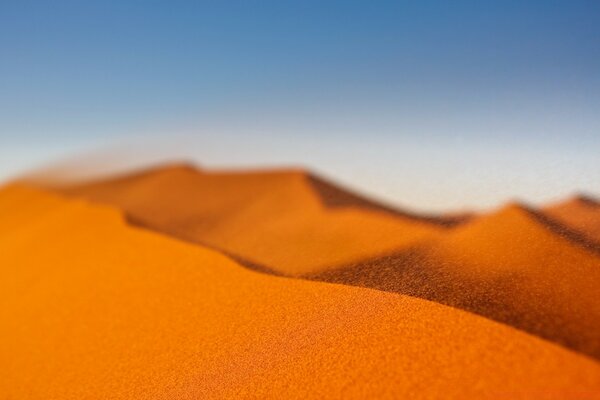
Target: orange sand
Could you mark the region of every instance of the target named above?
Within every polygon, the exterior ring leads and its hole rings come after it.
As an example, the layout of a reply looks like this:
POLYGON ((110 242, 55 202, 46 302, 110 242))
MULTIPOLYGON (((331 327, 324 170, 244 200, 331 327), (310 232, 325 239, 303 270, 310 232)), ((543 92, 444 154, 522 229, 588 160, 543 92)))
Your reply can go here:
POLYGON ((216 172, 208 173, 186 166, 174 166, 117 179, 68 188, 65 192, 113 205, 125 211, 133 222, 183 239, 217 248, 251 263, 260 265, 285 275, 294 276, 325 270, 329 267, 370 258, 407 247, 444 231, 447 221, 396 213, 392 215, 389 211, 336 188, 317 178, 299 170, 252 172, 216 172))
POLYGON ((597 214, 597 203, 580 199, 549 208, 548 214, 561 217, 557 221, 528 208, 514 205, 494 214, 481 216, 451 227, 448 221, 402 213, 395 213, 299 170, 244 173, 203 172, 187 166, 176 166, 153 170, 140 174, 69 188, 65 192, 113 205, 125 211, 134 223, 190 241, 207 245, 235 256, 247 266, 266 272, 374 288, 416 296, 473 312, 524 330, 600 359, 600 302, 596 299, 600 282, 600 248, 588 240, 600 223, 592 218, 597 214), (571 228, 559 224, 568 219, 571 228))
POLYGON ((457 275, 457 280, 473 282, 472 286, 486 292, 481 294, 474 311, 551 339, 600 359, 600 303, 599 299, 600 269, 600 253, 593 253, 584 245, 564 237, 552 228, 543 217, 528 209, 513 204, 496 213, 459 228, 441 241, 434 249, 438 258, 444 260, 457 275))
POLYGON ((510 205, 495 213, 481 217, 454 229, 438 239, 412 249, 362 263, 338 268, 310 277, 314 279, 375 288, 416 296, 467 310, 527 331, 600 359, 600 302, 598 298, 600 279, 600 254, 588 248, 586 243, 580 243, 576 237, 564 236, 563 231, 544 216, 520 205, 510 205))
POLYGON ((97 399, 235 398, 600 398, 600 363, 509 327, 466 312, 411 297, 353 287, 275 277, 250 271, 214 251, 128 226, 116 210, 64 198, 20 186, 12 186, 0 191, 0 319, 3 323, 0 344, 0 399, 97 399))
POLYGON ((578 196, 569 200, 548 206, 544 210, 545 213, 568 226, 581 232, 588 237, 600 244, 600 202, 591 198, 583 196, 578 196))

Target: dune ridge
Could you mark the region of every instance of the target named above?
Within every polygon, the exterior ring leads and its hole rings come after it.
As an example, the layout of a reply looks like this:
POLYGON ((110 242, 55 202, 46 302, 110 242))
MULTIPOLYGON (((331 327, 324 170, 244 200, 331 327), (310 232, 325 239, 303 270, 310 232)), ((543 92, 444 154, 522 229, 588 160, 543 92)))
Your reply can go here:
POLYGON ((251 271, 215 251, 127 225, 118 209, 70 199, 23 186, 14 186, 0 190, 0 204, 7 199, 0 211, 0 319, 6 323, 0 344, 0 398, 57 399, 111 398, 122 399, 191 398, 399 398, 529 398, 542 396, 600 398, 600 363, 514 329, 456 309, 412 297, 354 287, 276 277, 251 271), (15 232, 14 226, 28 227, 15 232))
POLYGON ((556 203, 543 208, 543 212, 553 218, 565 225, 568 226, 584 235, 598 246, 600 246, 600 201, 592 196, 586 195, 578 195, 565 201, 556 203))
POLYGON ((586 246, 558 233, 556 224, 546 224, 547 218, 541 218, 529 208, 514 204, 487 216, 475 220, 458 228, 438 240, 364 263, 342 266, 307 278, 380 289, 424 298, 469 311, 524 330, 596 358, 600 358, 600 307, 597 296, 600 279, 600 257, 586 246))
POLYGON ((465 222, 471 218, 472 214, 467 213, 451 215, 427 215, 414 213, 404 210, 385 205, 340 187, 333 183, 308 171, 304 171, 311 186, 319 196, 322 203, 329 208, 335 208, 354 207, 363 209, 389 213, 391 216, 443 226, 452 227, 465 222))
POLYGON ((598 245, 584 233, 544 212, 522 204, 513 203, 496 212, 449 223, 442 219, 417 216, 404 212, 395 213, 300 170, 245 172, 206 172, 184 165, 156 169, 115 179, 62 189, 63 193, 106 203, 121 208, 134 224, 220 250, 247 266, 260 272, 372 288, 415 296, 466 310, 526 331, 598 359, 600 355, 600 303, 595 299, 600 282, 600 253, 598 245))
POLYGON ((158 168, 109 180, 61 188, 62 193, 78 196, 114 205, 124 210, 132 222, 156 230, 187 240, 219 249, 241 260, 247 260, 249 266, 258 265, 284 275, 295 276, 324 270, 331 266, 366 259, 409 246, 428 237, 439 234, 459 222, 457 218, 421 216, 401 211, 395 211, 338 188, 315 176, 298 169, 248 172, 205 172, 185 164, 158 168))

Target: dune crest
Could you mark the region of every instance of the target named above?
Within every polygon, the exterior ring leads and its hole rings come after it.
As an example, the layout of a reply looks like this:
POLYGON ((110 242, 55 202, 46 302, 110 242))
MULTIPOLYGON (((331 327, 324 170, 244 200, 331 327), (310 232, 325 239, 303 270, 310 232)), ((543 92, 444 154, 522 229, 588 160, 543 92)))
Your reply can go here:
POLYGON ((597 299, 600 276, 600 257, 585 246, 559 233, 556 226, 533 210, 518 204, 511 204, 495 213, 477 219, 458 228, 435 240, 415 248, 363 263, 341 267, 308 278, 375 288, 421 297, 470 311, 535 334, 596 358, 600 358, 600 304, 597 299))
POLYGON ((600 246, 600 201, 590 196, 582 195, 578 195, 571 199, 547 206, 543 209, 544 213, 557 220, 569 227, 578 231, 600 246))
MULTIPOLYGON (((416 296, 469 311, 518 328, 596 358, 600 358, 600 303, 595 299, 600 281, 600 247, 585 233, 545 212, 514 202, 493 213, 453 221, 395 211, 353 194, 300 169, 241 172, 206 172, 187 165, 172 165, 114 179, 61 189, 63 193, 113 205, 123 210, 129 221, 137 225, 218 250, 246 266, 259 272, 366 287, 416 296)), ((588 201, 575 208, 596 206, 588 201)))
POLYGON ((205 172, 186 165, 175 165, 104 181, 64 188, 60 192, 116 206, 124 210, 131 220, 139 225, 170 234, 182 239, 216 248, 241 260, 247 260, 250 266, 257 265, 283 275, 296 276, 325 270, 331 266, 368 259, 401 248, 410 246, 428 237, 437 235, 459 220, 419 216, 390 209, 338 188, 313 175, 298 169, 248 172, 205 172))
POLYGON ((249 271, 217 252, 126 225, 116 209, 68 199, 17 185, 0 190, 0 247, 0 319, 5 322, 0 349, 0 398, 59 399, 107 398, 120 399, 180 398, 361 398, 367 396, 381 398, 486 398, 491 397, 528 398, 546 395, 600 397, 600 364, 587 358, 511 328, 465 312, 415 298, 353 287, 275 277, 249 271), (28 226, 22 231, 13 231, 12 226, 28 226))

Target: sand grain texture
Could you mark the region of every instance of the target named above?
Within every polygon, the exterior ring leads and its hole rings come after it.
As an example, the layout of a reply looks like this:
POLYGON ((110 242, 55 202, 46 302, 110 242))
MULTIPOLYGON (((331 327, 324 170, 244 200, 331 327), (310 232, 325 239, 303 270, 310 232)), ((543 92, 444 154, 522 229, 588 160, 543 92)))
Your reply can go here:
POLYGON ((544 216, 524 206, 513 204, 491 214, 480 217, 453 230, 442 237, 418 247, 361 263, 340 267, 308 278, 373 288, 416 296, 473 312, 540 336, 581 352, 600 359, 600 302, 598 298, 600 279, 600 256, 585 244, 571 239, 544 216))
POLYGON ((131 223, 220 250, 250 268, 266 273, 373 288, 419 297, 473 312, 537 335, 600 360, 600 303, 597 299, 600 285, 600 246, 594 242, 598 204, 589 199, 578 198, 540 211, 515 203, 493 213, 457 219, 425 217, 386 208, 300 170, 241 172, 207 172, 183 165, 177 165, 63 189, 64 193, 112 205, 124 211, 131 223))
POLYGON ((0 318, 3 322, 0 344, 0 399, 60 399, 281 398, 533 398, 600 398, 600 365, 590 359, 504 325, 452 308, 410 297, 354 287, 276 277, 250 271, 217 252, 129 226, 117 210, 69 199, 17 185, 0 190, 0 318))

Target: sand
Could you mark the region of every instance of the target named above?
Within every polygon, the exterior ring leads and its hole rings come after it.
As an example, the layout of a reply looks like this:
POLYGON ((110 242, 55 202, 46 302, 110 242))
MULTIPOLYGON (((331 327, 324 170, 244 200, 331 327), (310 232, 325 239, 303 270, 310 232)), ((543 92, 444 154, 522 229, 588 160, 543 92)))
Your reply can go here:
POLYGON ((401 252, 367 262, 341 267, 309 278, 314 279, 369 287, 416 296, 467 310, 510 325, 553 341, 596 358, 600 358, 600 303, 597 298, 600 279, 600 255, 582 243, 562 234, 562 230, 542 215, 526 207, 514 204, 461 226, 441 238, 407 252, 401 252))
POLYGON ((597 299, 600 282, 600 247, 591 238, 599 225, 592 219, 598 204, 580 199, 539 211, 525 205, 513 204, 488 214, 451 219, 400 212, 381 206, 301 170, 281 170, 246 172, 211 172, 179 165, 62 189, 62 193, 112 205, 124 211, 131 223, 216 249, 231 256, 245 266, 265 273, 379 289, 418 297, 472 312, 536 335, 600 360, 600 303, 597 299))
POLYGON ((113 205, 124 211, 133 223, 190 241, 218 249, 258 269, 288 276, 297 276, 326 270, 334 266, 367 259, 410 246, 432 236, 438 235, 460 220, 449 218, 425 217, 389 209, 340 189, 317 177, 301 170, 284 170, 244 172, 207 172, 185 165, 177 165, 123 177, 66 188, 61 192, 113 205))
POLYGON ((3 323, 0 344, 0 398, 14 399, 275 398, 600 398, 600 363, 589 358, 513 328, 458 309, 407 296, 368 289, 279 277, 252 271, 214 250, 129 225, 117 209, 71 199, 15 184, 0 191, 0 319, 3 323))
POLYGON ((592 197, 580 195, 565 201, 550 205, 544 208, 544 213, 583 234, 600 245, 600 202, 592 197))

